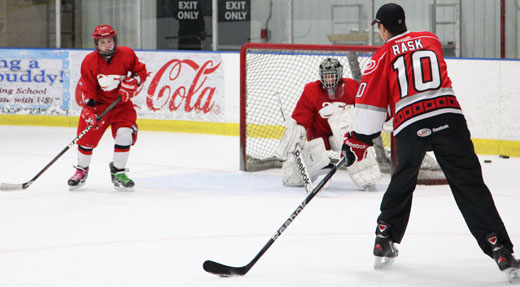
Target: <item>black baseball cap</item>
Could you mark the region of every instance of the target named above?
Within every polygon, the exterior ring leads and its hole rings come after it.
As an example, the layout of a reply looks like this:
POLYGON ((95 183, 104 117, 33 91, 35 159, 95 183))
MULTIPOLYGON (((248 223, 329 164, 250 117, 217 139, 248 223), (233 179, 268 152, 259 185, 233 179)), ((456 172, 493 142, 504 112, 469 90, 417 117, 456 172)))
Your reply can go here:
POLYGON ((403 9, 400 5, 393 3, 388 3, 380 7, 376 14, 376 18, 372 21, 371 25, 378 23, 385 25, 399 25, 405 22, 405 13, 403 9))

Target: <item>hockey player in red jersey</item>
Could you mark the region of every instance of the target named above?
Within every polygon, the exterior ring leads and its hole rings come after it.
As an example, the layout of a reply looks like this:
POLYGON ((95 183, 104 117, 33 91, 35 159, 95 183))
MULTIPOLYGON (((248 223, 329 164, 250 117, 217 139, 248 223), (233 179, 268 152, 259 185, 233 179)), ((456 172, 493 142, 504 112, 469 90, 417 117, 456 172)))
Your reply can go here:
POLYGON ((396 138, 398 163, 382 201, 377 225, 374 252, 376 259, 375 269, 380 268, 394 260, 398 253, 393 243, 401 243, 407 226, 411 209, 413 192, 415 188, 419 169, 426 152, 432 149, 444 173, 456 202, 470 230, 483 252, 495 260, 500 270, 508 272, 510 280, 517 280, 520 265, 513 255, 513 245, 496 208, 491 194, 484 182, 478 157, 475 153, 465 118, 455 95, 443 56, 441 44, 437 36, 429 32, 408 32, 405 23, 405 13, 401 6, 390 3, 382 6, 378 11, 372 25, 377 24, 380 36, 386 42, 373 56, 363 75, 356 97, 354 125, 353 131, 345 135, 343 153, 349 165, 363 158, 373 139, 380 133, 383 122, 389 117, 393 117, 394 134, 396 138))
POLYGON ((129 155, 130 148, 135 142, 137 138, 137 115, 131 99, 135 94, 139 86, 143 84, 147 76, 146 66, 139 61, 135 53, 131 48, 117 46, 117 38, 116 31, 109 25, 98 25, 92 35, 96 50, 86 56, 81 65, 81 77, 79 86, 81 90, 82 98, 79 104, 83 106, 77 130, 78 134, 89 125, 94 127, 78 141, 78 160, 75 173, 68 181, 69 189, 74 190, 84 185, 88 175, 90 162, 93 152, 107 128, 111 126, 112 135, 115 140, 113 160, 109 165, 112 182, 117 190, 133 191, 134 183, 127 175, 126 165, 129 155), (98 122, 95 118, 120 96, 121 101, 98 122))
MULTIPOLYGON (((327 151, 331 150, 339 152, 343 141, 343 135, 352 128, 352 108, 359 83, 352 79, 342 77, 344 68, 336 58, 326 58, 321 63, 319 67, 320 80, 307 83, 296 105, 291 118, 287 119, 287 129, 276 151, 279 157, 287 160, 282 167, 284 185, 292 186, 300 186, 304 184, 304 179, 301 174, 297 159, 292 154, 299 148, 312 182, 320 175, 322 169, 331 163, 327 151)), ((373 154, 364 161, 348 168, 348 172, 355 184, 363 188, 372 187, 381 177, 381 172, 373 154)))

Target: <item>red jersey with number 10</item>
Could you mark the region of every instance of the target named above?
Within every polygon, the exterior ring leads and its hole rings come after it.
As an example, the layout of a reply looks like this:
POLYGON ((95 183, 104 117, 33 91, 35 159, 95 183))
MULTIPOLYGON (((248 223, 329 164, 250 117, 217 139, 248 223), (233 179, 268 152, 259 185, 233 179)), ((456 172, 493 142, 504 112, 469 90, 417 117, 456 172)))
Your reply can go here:
POLYGON ((363 72, 363 76, 356 98, 354 131, 359 134, 368 135, 378 134, 381 130, 382 125, 388 118, 393 117, 394 136, 407 127, 416 122, 439 115, 447 113, 463 114, 455 96, 444 59, 440 42, 437 36, 429 32, 406 32, 388 40, 373 56, 363 72))

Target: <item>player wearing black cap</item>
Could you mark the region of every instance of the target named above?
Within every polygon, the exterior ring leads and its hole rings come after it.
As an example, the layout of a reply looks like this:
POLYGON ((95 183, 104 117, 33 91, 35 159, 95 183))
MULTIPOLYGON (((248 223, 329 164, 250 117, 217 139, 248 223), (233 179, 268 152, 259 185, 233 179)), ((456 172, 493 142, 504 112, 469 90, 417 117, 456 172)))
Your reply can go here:
POLYGON ((374 251, 376 258, 375 268, 378 269, 392 262, 399 253, 394 243, 400 243, 404 235, 409 219, 414 191, 420 166, 426 152, 432 149, 444 173, 456 202, 470 230, 483 252, 494 259, 500 270, 507 273, 510 281, 519 280, 520 263, 513 257, 513 245, 497 210, 490 192, 483 180, 480 163, 474 149, 463 113, 455 95, 443 56, 441 44, 437 36, 429 32, 408 32, 405 21, 405 13, 402 7, 391 2, 380 7, 372 24, 377 24, 379 34, 385 43, 373 56, 363 75, 355 101, 354 131, 346 134, 343 147, 343 153, 349 165, 365 156, 367 147, 372 145, 372 140, 380 134, 383 124, 388 118, 393 117, 394 134, 396 138, 398 163, 381 203, 376 232, 374 251))

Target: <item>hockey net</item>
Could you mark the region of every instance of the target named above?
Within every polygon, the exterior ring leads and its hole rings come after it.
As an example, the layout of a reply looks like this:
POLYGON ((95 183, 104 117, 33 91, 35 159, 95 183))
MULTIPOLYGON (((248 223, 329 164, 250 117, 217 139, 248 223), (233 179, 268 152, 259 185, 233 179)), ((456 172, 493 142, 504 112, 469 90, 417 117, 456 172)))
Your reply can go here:
MULTIPOLYGON (((319 79, 319 66, 322 60, 328 57, 337 58, 343 66, 343 76, 360 81, 363 68, 378 47, 368 46, 316 45, 282 44, 249 43, 242 46, 240 58, 240 168, 244 171, 255 171, 273 168, 280 168, 283 162, 273 154, 285 130, 285 117, 291 115, 304 88, 305 84, 319 79)), ((387 128, 382 133, 381 137, 375 141, 376 155, 382 172, 390 173, 392 169, 392 163, 397 161, 392 158, 392 139, 391 130, 387 128)), ((428 167, 436 172, 425 172, 422 167, 418 183, 425 184, 439 184, 446 180, 434 158, 432 163, 428 167)), ((333 160, 339 158, 339 154, 331 151, 329 155, 333 160)))

